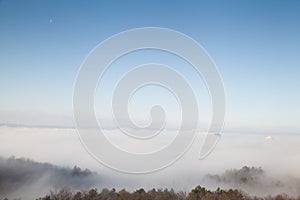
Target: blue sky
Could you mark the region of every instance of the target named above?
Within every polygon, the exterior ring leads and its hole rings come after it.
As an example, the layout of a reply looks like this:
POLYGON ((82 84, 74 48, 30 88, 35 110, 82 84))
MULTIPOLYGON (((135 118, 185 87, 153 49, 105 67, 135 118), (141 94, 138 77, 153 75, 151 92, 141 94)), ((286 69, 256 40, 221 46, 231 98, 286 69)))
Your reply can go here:
POLYGON ((227 109, 225 130, 236 131, 295 132, 300 133, 300 96, 299 92, 300 80, 300 5, 299 1, 172 1, 53 1, 15 1, 1 0, 0 6, 0 123, 59 125, 72 124, 72 97, 73 85, 80 65, 91 50, 99 43, 111 35, 133 28, 152 26, 170 28, 184 33, 193 38, 205 48, 217 65, 223 78, 227 97, 227 109))

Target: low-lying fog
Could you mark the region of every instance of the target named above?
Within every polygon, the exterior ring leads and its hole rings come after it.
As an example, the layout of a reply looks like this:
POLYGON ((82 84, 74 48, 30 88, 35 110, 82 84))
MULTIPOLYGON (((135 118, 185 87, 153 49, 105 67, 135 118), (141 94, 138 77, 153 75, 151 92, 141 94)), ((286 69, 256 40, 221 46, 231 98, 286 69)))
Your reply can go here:
MULTIPOLYGON (((203 160, 198 160, 199 150, 203 140, 203 134, 199 134, 192 146, 184 156, 171 166, 163 170, 151 174, 135 175, 120 173, 103 166, 93 159, 85 150, 79 141, 78 136, 75 130, 70 128, 39 128, 17 127, 0 126, 0 157, 7 158, 11 156, 29 158, 38 162, 46 162, 65 168, 46 169, 47 173, 61 174, 59 169, 68 170, 72 172, 72 168, 76 165, 84 169, 86 168, 97 173, 92 175, 92 179, 88 180, 89 185, 83 184, 86 187, 111 188, 133 190, 142 187, 146 189, 157 188, 173 188, 177 190, 189 190, 199 184, 214 190, 218 187, 228 188, 233 187, 242 189, 247 192, 254 195, 265 195, 285 192, 291 195, 295 195, 300 194, 300 173, 299 169, 300 163, 300 157, 298 153, 300 152, 300 135, 287 135, 283 133, 274 135, 252 134, 234 134, 224 133, 213 152, 203 160), (232 169, 240 169, 244 166, 257 167, 258 169, 235 171, 224 171, 232 169), (263 171, 259 171, 260 166, 263 171), (242 172, 242 179, 240 176, 242 172)), ((41 193, 49 190, 52 188, 45 188, 44 190, 32 191, 28 194, 24 193, 24 189, 9 195, 16 196, 20 196, 35 197, 41 193)), ((5 167, 7 167, 6 159, 1 159, 0 173, 4 173, 6 177, 10 177, 5 167)), ((67 177, 65 183, 84 180, 71 178, 67 177)), ((57 180, 52 184, 45 184, 45 186, 59 187, 57 180)), ((45 178, 38 181, 49 181, 50 179, 45 178)), ((32 180, 32 188, 37 184, 32 180)), ((78 190, 78 185, 75 184, 78 190)))

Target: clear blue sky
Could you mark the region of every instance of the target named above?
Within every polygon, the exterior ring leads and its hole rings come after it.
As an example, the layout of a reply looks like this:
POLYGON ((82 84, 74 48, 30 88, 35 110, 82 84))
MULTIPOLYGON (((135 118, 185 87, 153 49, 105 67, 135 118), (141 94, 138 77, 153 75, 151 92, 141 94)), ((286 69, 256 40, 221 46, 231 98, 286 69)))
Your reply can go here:
POLYGON ((0 5, 0 123, 33 124, 49 124, 54 125, 58 122, 69 123, 68 119, 72 114, 72 96, 73 84, 80 65, 89 52, 100 42, 113 34, 133 28, 150 26, 170 28, 184 33, 193 38, 205 48, 218 66, 224 81, 227 97, 227 112, 225 129, 239 131, 300 132, 300 90, 300 1, 276 1, 272 0, 252 1, 119 1, 18 1, 1 0, 0 5))

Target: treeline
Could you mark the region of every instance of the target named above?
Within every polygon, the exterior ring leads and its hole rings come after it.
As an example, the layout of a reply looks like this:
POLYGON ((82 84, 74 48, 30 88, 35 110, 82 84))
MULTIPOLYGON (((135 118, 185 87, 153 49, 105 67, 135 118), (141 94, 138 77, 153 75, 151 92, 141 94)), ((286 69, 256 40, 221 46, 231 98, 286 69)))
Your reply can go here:
POLYGON ((297 198, 289 197, 288 195, 284 194, 274 196, 260 197, 251 197, 241 191, 237 190, 223 190, 219 188, 214 191, 207 190, 205 187, 198 186, 189 192, 180 191, 176 193, 173 189, 167 190, 169 189, 157 189, 159 190, 154 189, 147 191, 140 189, 133 192, 129 192, 124 189, 117 192, 115 189, 110 190, 108 189, 104 189, 100 192, 97 191, 97 189, 91 189, 88 191, 77 192, 73 193, 69 188, 63 188, 58 191, 51 191, 49 195, 36 199, 39 200, 300 200, 300 196, 297 198))

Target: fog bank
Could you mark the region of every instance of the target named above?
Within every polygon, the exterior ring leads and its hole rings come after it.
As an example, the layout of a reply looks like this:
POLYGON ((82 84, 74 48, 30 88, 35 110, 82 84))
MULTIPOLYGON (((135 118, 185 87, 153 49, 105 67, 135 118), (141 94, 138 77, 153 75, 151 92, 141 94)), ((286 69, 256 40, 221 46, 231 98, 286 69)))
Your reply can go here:
MULTIPOLYGON (((230 188, 240 188, 251 194, 287 193, 293 195, 298 188, 300 173, 298 169, 300 165, 300 158, 298 154, 300 151, 300 135, 287 135, 283 133, 274 135, 266 134, 243 134, 245 133, 234 134, 224 133, 213 152, 208 157, 203 160, 198 159, 200 148, 204 138, 204 134, 199 133, 194 143, 184 156, 171 166, 163 170, 151 174, 135 175, 121 173, 110 169, 102 165, 93 159, 84 149, 79 140, 75 130, 71 128, 44 128, 14 127, 0 126, 0 156, 8 158, 12 156, 29 158, 39 162, 46 162, 63 167, 67 167, 71 171, 75 165, 79 166, 83 169, 87 168, 92 171, 96 172, 100 178, 95 183, 92 179, 83 184, 85 186, 94 185, 99 188, 111 188, 133 190, 141 187, 146 189, 159 188, 173 188, 177 190, 189 190, 199 184, 212 189, 219 187, 230 188), (254 179, 259 181, 254 188, 250 185, 256 185, 250 181, 243 185, 228 173, 223 174, 226 170, 235 169, 240 169, 244 166, 253 166, 263 168, 263 173, 259 173, 254 179), (213 175, 219 175, 218 179, 208 178, 208 174, 213 175), (279 180, 282 186, 278 187, 277 180, 279 180), (267 188, 262 191, 256 189, 267 188), (231 177, 228 183, 227 176, 231 177)), ((127 141, 118 139, 118 135, 114 134, 114 130, 109 130, 107 134, 110 134, 112 140, 125 148, 128 147, 132 149, 134 144, 127 141)), ((165 145, 168 141, 168 136, 156 145, 165 145)), ((67 180, 74 181, 73 177, 67 180)), ((137 162, 131 164, 140 164, 137 162)))

